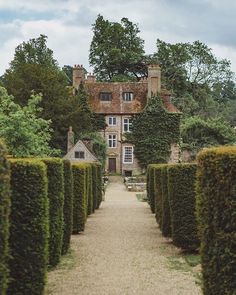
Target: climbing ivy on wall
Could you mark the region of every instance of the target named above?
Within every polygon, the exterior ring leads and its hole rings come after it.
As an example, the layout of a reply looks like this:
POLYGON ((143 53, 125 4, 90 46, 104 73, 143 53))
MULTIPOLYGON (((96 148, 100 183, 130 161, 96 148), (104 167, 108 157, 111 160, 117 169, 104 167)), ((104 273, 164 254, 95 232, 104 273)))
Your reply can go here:
POLYGON ((149 99, 146 106, 142 112, 134 116, 132 120, 132 124, 131 133, 127 135, 127 140, 135 145, 134 149, 134 153, 142 167, 146 168, 148 164, 155 163, 166 163, 168 160, 170 155, 171 143, 179 143, 180 137, 180 113, 170 113, 164 108, 162 100, 160 96, 156 96, 149 99))

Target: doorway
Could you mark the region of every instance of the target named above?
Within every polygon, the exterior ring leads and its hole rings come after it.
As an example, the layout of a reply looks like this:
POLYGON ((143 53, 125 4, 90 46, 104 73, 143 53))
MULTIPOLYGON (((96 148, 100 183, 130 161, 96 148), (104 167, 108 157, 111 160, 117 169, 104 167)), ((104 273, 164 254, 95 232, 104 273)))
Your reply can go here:
POLYGON ((111 173, 116 173, 116 158, 108 158, 108 172, 111 173))

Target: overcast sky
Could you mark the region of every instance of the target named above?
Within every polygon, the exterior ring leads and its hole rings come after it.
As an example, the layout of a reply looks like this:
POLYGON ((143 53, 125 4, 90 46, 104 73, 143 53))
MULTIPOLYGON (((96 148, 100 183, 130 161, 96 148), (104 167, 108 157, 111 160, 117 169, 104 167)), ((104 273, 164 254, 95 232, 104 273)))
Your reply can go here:
POLYGON ((37 37, 41 34, 48 35, 48 47, 54 51, 54 56, 59 62, 60 66, 67 65, 82 64, 89 70, 88 56, 92 33, 91 27, 99 13, 111 21, 119 21, 123 17, 127 17, 131 21, 138 24, 141 31, 140 35, 145 41, 146 54, 155 52, 157 38, 171 43, 182 42, 191 42, 195 40, 199 40, 204 42, 213 49, 213 53, 220 58, 226 58, 232 61, 232 70, 236 73, 236 0, 230 0, 117 0, 27 0, 0 0, 0 76, 8 67, 9 62, 13 59, 15 47, 24 41, 37 37))

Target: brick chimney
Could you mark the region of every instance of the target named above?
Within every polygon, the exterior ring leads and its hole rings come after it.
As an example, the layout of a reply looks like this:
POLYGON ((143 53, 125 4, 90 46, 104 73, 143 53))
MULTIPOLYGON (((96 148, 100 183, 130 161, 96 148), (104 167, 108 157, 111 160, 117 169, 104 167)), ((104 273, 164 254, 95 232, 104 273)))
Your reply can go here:
POLYGON ((69 152, 74 146, 74 132, 72 130, 72 126, 70 126, 67 134, 67 152, 69 152))
POLYGON ((87 76, 86 82, 88 83, 92 83, 96 82, 96 75, 89 73, 87 76))
POLYGON ((161 70, 159 65, 149 65, 148 68, 148 97, 154 96, 158 93, 160 93, 161 89, 161 70))
POLYGON ((73 72, 73 87, 78 90, 80 83, 85 80, 85 74, 84 70, 83 65, 74 65, 73 72))

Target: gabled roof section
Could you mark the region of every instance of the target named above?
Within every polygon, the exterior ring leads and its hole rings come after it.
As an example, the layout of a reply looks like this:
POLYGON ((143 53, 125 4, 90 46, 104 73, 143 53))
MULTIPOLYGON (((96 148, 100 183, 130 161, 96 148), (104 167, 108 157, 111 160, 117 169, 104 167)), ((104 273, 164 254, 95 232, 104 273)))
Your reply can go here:
POLYGON ((70 149, 64 157, 66 159, 68 159, 72 161, 83 162, 97 162, 98 160, 94 154, 87 146, 88 145, 83 142, 84 141, 78 140, 76 144, 70 149), (85 152, 85 156, 84 159, 76 158, 75 157, 75 152, 77 151, 83 151, 85 152))

